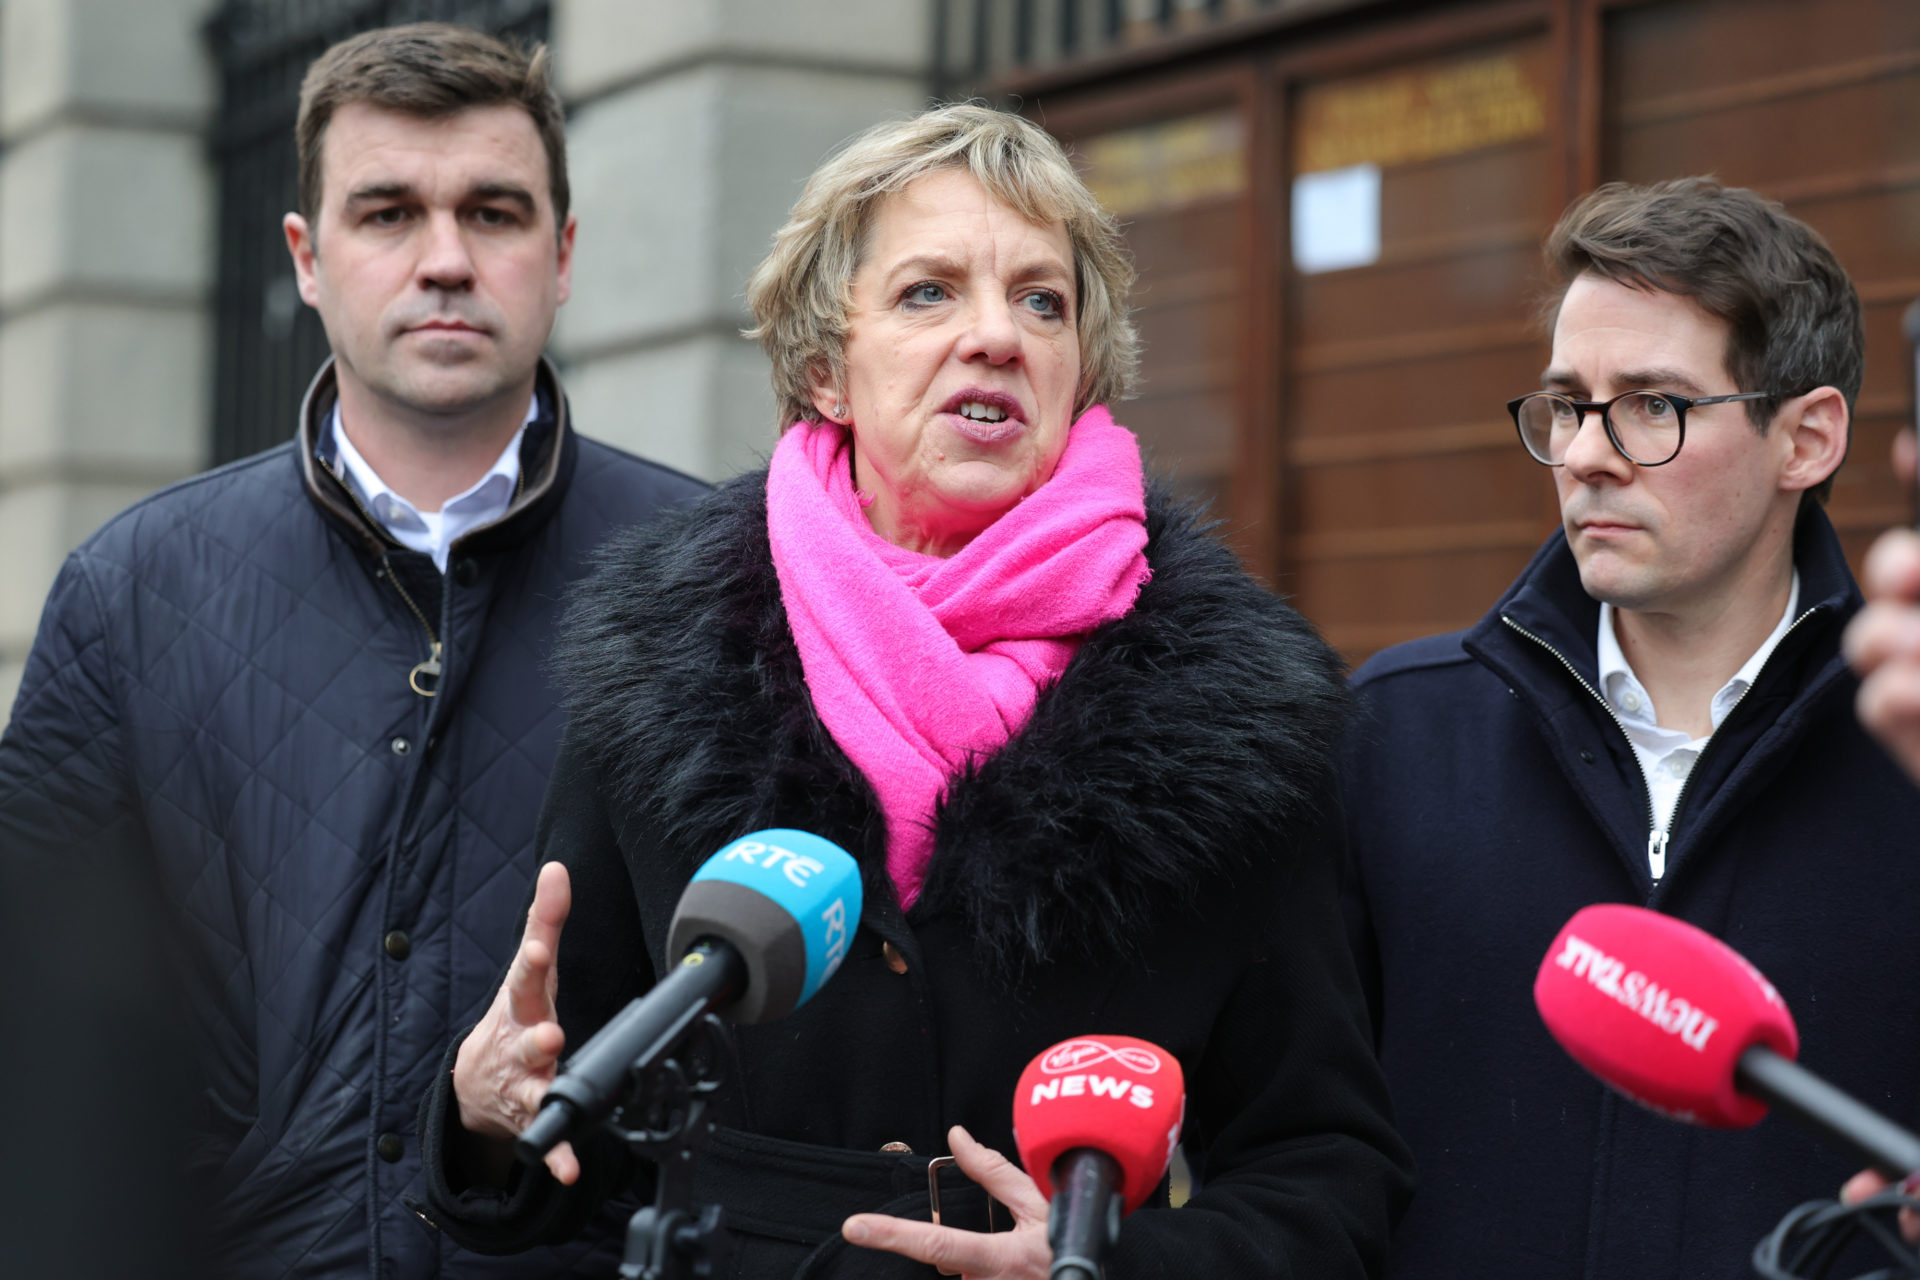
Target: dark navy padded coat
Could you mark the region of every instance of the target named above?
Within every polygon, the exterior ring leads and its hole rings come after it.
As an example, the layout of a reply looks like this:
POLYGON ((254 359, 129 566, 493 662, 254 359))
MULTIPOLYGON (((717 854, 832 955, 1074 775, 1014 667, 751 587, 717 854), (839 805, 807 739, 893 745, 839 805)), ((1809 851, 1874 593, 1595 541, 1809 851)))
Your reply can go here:
POLYGON ((1699 757, 1672 819, 1664 878, 1651 880, 1647 789, 1626 737, 1596 692, 1598 604, 1585 594, 1563 535, 1556 534, 1484 620, 1469 631, 1400 645, 1372 658, 1353 677, 1363 711, 1345 770, 1355 876, 1347 898, 1397 1121, 1422 1172, 1422 1189, 1398 1234, 1391 1274, 1398 1280, 1647 1280, 1652 1277, 1748 1279, 1753 1245, 1799 1202, 1833 1195, 1856 1165, 1777 1115, 1739 1133, 1691 1128, 1637 1107, 1588 1077, 1549 1036, 1532 1005, 1532 980, 1557 931, 1580 906, 1607 901, 1654 907, 1725 939, 1776 984, 1800 1027, 1802 1063, 1910 1128, 1920 1128, 1920 1024, 1912 1005, 1920 948, 1920 793, 1856 722, 1856 682, 1838 653, 1839 633, 1861 601, 1828 519, 1815 508, 1799 519, 1800 615, 1699 757))
POLYGON ((213 1196, 214 1274, 257 1277, 551 1276, 580 1261, 567 1253, 492 1260, 455 1250, 401 1204, 422 1190, 414 1112, 450 1038, 484 1009, 517 942, 535 867, 532 835, 565 718, 545 664, 563 596, 609 534, 703 491, 696 481, 573 434, 551 369, 541 374, 541 415, 524 437, 521 486, 506 516, 457 540, 444 578, 425 555, 398 548, 362 511, 314 448, 334 396, 330 366, 309 391, 296 441, 168 488, 117 517, 70 556, 54 585, 0 751, 0 847, 149 861, 186 924, 196 976, 189 984, 208 1077, 193 1163, 213 1196), (427 668, 440 642, 436 697, 427 668))

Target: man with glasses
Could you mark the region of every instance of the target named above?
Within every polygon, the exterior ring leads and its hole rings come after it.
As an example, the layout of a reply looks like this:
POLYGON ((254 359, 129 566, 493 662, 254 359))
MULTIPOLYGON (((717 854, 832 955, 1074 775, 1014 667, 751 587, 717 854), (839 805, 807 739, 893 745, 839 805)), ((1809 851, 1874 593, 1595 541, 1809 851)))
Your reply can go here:
POLYGON ((1852 1166, 1778 1120, 1738 1134, 1702 1131, 1662 1118, 1604 1090, 1551 1041, 1531 1004, 1532 977, 1556 932, 1578 908, 1603 900, 1654 907, 1720 935, 1777 983, 1802 1030, 1803 1062, 1870 1104, 1920 1128, 1920 1025, 1907 1016, 1908 975, 1920 971, 1919 794, 1857 722, 1839 636, 1861 601, 1823 502, 1845 453, 1864 362, 1860 302, 1833 253, 1814 231, 1754 193, 1693 178, 1643 187, 1608 185, 1575 204, 1550 234, 1545 255, 1559 288, 1542 388, 1508 403, 1523 447, 1551 472, 1563 523, 1487 615, 1469 631, 1402 644, 1373 657, 1353 677, 1361 712, 1344 764, 1353 858, 1347 908, 1398 1120, 1421 1166, 1422 1188, 1396 1242, 1397 1278, 1741 1276, 1757 1240, 1796 1203, 1835 1192, 1852 1166))

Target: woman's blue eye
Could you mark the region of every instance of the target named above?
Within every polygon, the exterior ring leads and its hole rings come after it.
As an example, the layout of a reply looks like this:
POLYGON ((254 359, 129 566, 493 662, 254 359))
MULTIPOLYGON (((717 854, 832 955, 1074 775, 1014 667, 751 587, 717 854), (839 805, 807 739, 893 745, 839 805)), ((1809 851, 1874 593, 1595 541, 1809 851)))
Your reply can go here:
POLYGON ((941 285, 930 283, 923 283, 911 287, 907 292, 906 297, 908 301, 919 304, 929 305, 946 299, 946 291, 941 285))
POLYGON ((1026 301, 1030 309, 1036 313, 1045 316, 1059 316, 1064 312, 1063 301, 1060 296, 1050 291, 1043 290, 1027 295, 1026 301))

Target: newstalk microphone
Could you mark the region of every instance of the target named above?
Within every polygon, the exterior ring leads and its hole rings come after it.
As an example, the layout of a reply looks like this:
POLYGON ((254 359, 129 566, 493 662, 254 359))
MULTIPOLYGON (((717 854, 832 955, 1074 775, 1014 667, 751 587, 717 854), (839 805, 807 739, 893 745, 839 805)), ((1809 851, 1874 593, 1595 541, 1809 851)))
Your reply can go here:
POLYGON ((1551 1034, 1575 1060, 1609 1086, 1646 1107, 1689 1124, 1738 1129, 1758 1122, 1771 1106, 1895 1181, 1920 1168, 1920 1138, 1796 1064, 1799 1036, 1783 999, 1759 971, 1730 947, 1691 925, 1651 910, 1614 903, 1584 907, 1563 927, 1540 966, 1534 988, 1535 1003, 1551 1034))
POLYGON ((1163 1178, 1179 1138, 1185 1103, 1182 1069, 1172 1054, 1148 1042, 1130 1037, 1101 1035, 1075 1038, 1053 1046, 1035 1058, 1020 1077, 1014 1104, 1013 1129, 1021 1163, 1050 1203, 1048 1236, 1054 1255, 1049 1280, 1097 1280, 1119 1232, 1121 1217, 1146 1201, 1163 1178))
POLYGON ((628 1100, 636 1077, 679 1045, 698 1020, 711 1011, 732 1022, 751 1024, 783 1017, 811 997, 839 966, 859 921, 863 902, 859 871, 854 859, 837 845, 804 831, 775 829, 756 832, 729 844, 700 867, 680 899, 670 926, 667 954, 681 959, 646 995, 635 999, 565 1062, 533 1120, 515 1144, 521 1160, 536 1164, 554 1145, 592 1129, 628 1100))

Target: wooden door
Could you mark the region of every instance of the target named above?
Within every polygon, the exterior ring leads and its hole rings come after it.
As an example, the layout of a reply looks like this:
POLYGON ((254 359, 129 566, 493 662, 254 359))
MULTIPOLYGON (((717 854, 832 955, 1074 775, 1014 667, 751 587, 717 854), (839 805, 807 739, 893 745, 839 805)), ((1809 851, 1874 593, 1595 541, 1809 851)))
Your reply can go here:
POLYGON ((1448 24, 1369 59, 1365 44, 1297 65, 1285 79, 1290 212, 1280 431, 1286 476, 1280 584, 1352 662, 1394 642, 1471 624, 1484 612, 1555 523, 1550 475, 1523 453, 1503 403, 1537 384, 1548 346, 1538 319, 1540 243, 1568 197, 1557 33, 1542 11, 1507 9, 1478 35, 1448 24), (1371 219, 1371 231, 1335 254, 1346 219, 1371 219), (1323 192, 1358 178, 1355 193, 1323 192))
POLYGON ((1230 48, 1182 72, 1127 70, 1025 106, 1074 146, 1095 186, 1121 211, 1140 272, 1143 396, 1120 409, 1158 463, 1192 493, 1213 499, 1247 565, 1294 601, 1353 662, 1391 643, 1472 624, 1488 609, 1558 522, 1550 475, 1521 452, 1503 402, 1536 385, 1548 351, 1539 245, 1570 201, 1599 183, 1709 173, 1777 199, 1826 235, 1858 286, 1865 310, 1868 361, 1849 460, 1838 475, 1830 510, 1855 564, 1878 529, 1912 519, 1913 500, 1890 476, 1888 440, 1914 413, 1901 310, 1920 294, 1920 0, 1488 0, 1381 7, 1262 47, 1230 48), (1363 214, 1367 233, 1329 255, 1313 236, 1363 214))
POLYGON ((1236 69, 1150 84, 1043 113, 1045 125, 1065 140, 1086 182, 1121 223, 1138 275, 1132 303, 1143 350, 1136 396, 1113 408, 1116 418, 1137 432, 1150 469, 1171 481, 1182 495, 1208 504, 1223 517, 1233 509, 1236 465, 1249 425, 1244 373, 1255 352, 1249 326, 1255 291, 1250 271, 1250 79, 1236 69))

